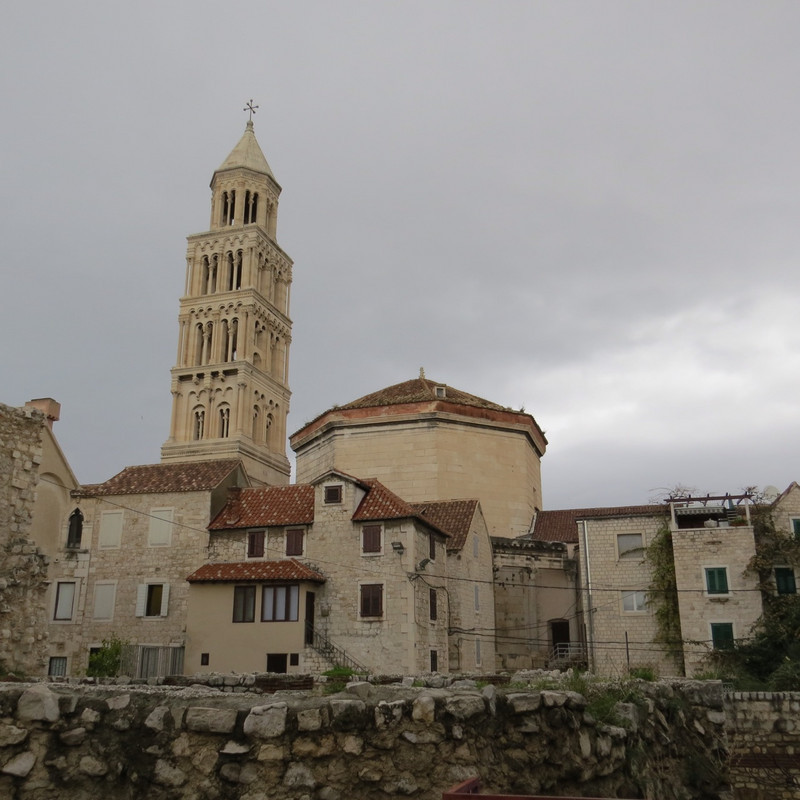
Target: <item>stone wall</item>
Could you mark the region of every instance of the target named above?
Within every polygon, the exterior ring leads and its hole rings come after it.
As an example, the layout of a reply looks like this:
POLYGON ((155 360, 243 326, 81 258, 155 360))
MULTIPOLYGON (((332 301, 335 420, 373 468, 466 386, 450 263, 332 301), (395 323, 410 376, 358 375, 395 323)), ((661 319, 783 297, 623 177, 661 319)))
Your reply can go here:
POLYGON ((42 673, 46 662, 47 620, 45 597, 47 586, 47 561, 30 538, 42 452, 42 435, 46 422, 42 412, 29 408, 15 408, 0 404, 0 669, 34 675, 42 673))
POLYGON ((731 760, 731 775, 736 789, 735 800, 790 800, 800 796, 800 693, 794 692, 734 692, 725 697, 726 722, 731 760))
POLYGON ((582 695, 567 691, 483 687, 466 680, 447 688, 353 684, 337 695, 288 691, 270 695, 228 692, 200 686, 169 690, 163 687, 95 687, 60 684, 7 685, 0 688, 0 796, 16 800, 131 798, 198 800, 288 798, 330 800, 403 796, 438 800, 445 789, 473 775, 480 776, 485 791, 617 797, 682 798, 721 798, 726 791, 723 699, 720 684, 641 684, 641 702, 619 706, 625 727, 598 723, 582 695))

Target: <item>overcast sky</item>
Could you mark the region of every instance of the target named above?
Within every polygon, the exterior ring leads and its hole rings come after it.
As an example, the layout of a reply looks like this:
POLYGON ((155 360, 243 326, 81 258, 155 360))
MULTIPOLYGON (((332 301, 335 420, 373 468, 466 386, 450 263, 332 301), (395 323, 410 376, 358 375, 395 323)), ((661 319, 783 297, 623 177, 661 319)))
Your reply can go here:
POLYGON ((89 2, 52 0, 6 5, 0 30, 0 232, 2 236, 2 402, 19 406, 32 397, 52 396, 63 404, 56 433, 81 482, 105 481, 126 465, 158 462, 171 417, 170 373, 176 357, 178 299, 184 287, 186 235, 208 229, 211 176, 245 130, 244 102, 254 97, 256 135, 282 189, 277 241, 293 259, 290 432, 332 405, 417 376, 422 365, 429 378, 533 414, 550 441, 542 466, 546 508, 646 503, 659 488, 683 484, 714 493, 800 480, 800 46, 800 2, 599 2, 440 2, 89 2))

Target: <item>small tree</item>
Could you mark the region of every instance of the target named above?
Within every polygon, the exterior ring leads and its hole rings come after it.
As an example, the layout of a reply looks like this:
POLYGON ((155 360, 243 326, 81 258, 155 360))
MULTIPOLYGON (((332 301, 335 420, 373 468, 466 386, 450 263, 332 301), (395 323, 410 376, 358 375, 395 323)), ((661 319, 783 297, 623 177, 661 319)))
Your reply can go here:
POLYGON ((103 639, 101 647, 90 653, 87 676, 92 677, 117 677, 121 664, 122 647, 128 643, 113 635, 108 639, 103 639))

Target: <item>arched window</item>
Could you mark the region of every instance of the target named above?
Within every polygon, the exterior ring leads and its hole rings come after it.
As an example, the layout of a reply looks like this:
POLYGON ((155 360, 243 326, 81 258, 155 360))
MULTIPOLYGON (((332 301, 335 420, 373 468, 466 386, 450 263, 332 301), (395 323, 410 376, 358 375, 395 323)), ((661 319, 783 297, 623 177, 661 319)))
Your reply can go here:
POLYGON ((227 407, 221 407, 219 410, 219 418, 220 422, 219 433, 220 438, 229 438, 230 414, 230 409, 227 407))
POLYGON ((203 256, 201 271, 202 272, 201 281, 201 288, 200 293, 204 295, 209 293, 210 264, 208 256, 203 256))
POLYGON ((221 224, 226 225, 231 225, 234 223, 235 213, 235 190, 231 190, 230 192, 222 192, 222 209, 221 224))
POLYGON ((254 406, 253 411, 252 437, 254 441, 259 441, 260 428, 259 425, 259 410, 257 406, 254 406))
POLYGON ((235 271, 233 253, 229 251, 226 255, 226 281, 225 285, 228 292, 234 289, 235 271))
POLYGON ((76 549, 80 547, 81 543, 83 522, 84 518, 80 510, 76 508, 69 517, 69 526, 67 544, 67 548, 76 549))
POLYGON ((238 319, 233 318, 230 323, 230 361, 235 361, 237 358, 238 336, 238 319))
POLYGON ((271 438, 271 429, 273 422, 273 416, 270 412, 266 416, 265 429, 264 427, 265 433, 264 441, 269 445, 271 438))
POLYGON ((204 433, 204 424, 205 410, 201 407, 197 407, 194 412, 193 440, 202 440, 204 433))
POLYGON ((202 323, 198 323, 195 328, 195 346, 194 361, 196 366, 202 364, 203 350, 203 343, 204 339, 203 332, 203 327, 202 323))
POLYGON ((235 266, 234 289, 241 289, 242 283, 242 266, 243 262, 242 251, 240 250, 236 252, 235 261, 235 266))
POLYGON ((210 265, 209 286, 209 293, 215 293, 217 289, 218 258, 218 254, 214 254, 211 259, 210 265))

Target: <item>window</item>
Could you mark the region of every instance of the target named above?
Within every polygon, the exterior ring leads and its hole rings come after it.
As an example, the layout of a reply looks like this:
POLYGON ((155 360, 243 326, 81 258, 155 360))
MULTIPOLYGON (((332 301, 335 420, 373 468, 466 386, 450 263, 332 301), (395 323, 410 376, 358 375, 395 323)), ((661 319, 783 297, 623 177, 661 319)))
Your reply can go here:
POLYGON ((727 567, 713 567, 711 568, 705 568, 706 584, 708 595, 723 595, 729 593, 727 577, 727 567))
POLYGON ((266 671, 273 673, 287 673, 287 667, 288 653, 267 653, 267 660, 266 671))
POLYGON ((431 621, 435 621, 438 617, 437 600, 437 593, 435 589, 431 588, 429 591, 429 617, 431 621))
POLYGON ((304 529, 290 529, 286 531, 286 556, 302 556, 304 551, 304 529))
POLYGON ((265 553, 265 531, 248 531, 247 556, 249 558, 263 558, 265 553))
POLYGON ((150 511, 148 545, 152 547, 169 546, 171 543, 173 512, 173 508, 155 508, 150 511))
POLYGON ((734 644, 733 623, 711 623, 710 626, 711 631, 712 647, 718 650, 728 650, 733 648, 734 644))
POLYGON ((800 517, 790 518, 790 523, 793 535, 796 539, 800 539, 800 517))
POLYGON ((289 653, 289 666, 299 666, 299 653, 289 653))
POLYGON ((435 386, 435 394, 437 398, 442 399, 446 398, 446 386, 435 386))
POLYGON ((383 584, 362 584, 360 587, 360 616, 367 618, 377 618, 383 616, 383 584))
POLYGON ((433 562, 436 557, 436 543, 435 538, 433 533, 429 533, 429 557, 433 562))
POLYGON ((119 548, 121 543, 123 515, 123 511, 107 511, 101 513, 99 537, 99 548, 119 548))
POLYGON ((338 504, 342 502, 342 485, 329 485, 324 487, 324 504, 338 504))
POLYGON ((200 660, 201 666, 208 666, 210 662, 210 654, 208 653, 201 653, 201 657, 200 660))
POLYGON ((479 538, 477 534, 473 536, 473 557, 477 558, 479 555, 479 538))
POLYGON ((105 582, 103 583, 96 583, 94 587, 94 600, 93 619, 104 619, 108 620, 113 618, 115 602, 116 582, 105 582))
POLYGON ((641 612, 646 611, 646 593, 643 591, 630 591, 626 592, 622 592, 622 606, 624 612, 641 612))
POLYGON ((367 525, 362 528, 362 554, 380 554, 382 551, 382 525, 367 525))
POLYGON ((168 583, 148 583, 139 585, 137 591, 136 616, 149 618, 166 617, 168 609, 169 587, 168 583))
POLYGON ((775 573, 776 589, 778 594, 784 595, 797 593, 795 576, 793 568, 785 567, 775 567, 775 573))
POLYGON ((617 534, 618 559, 630 559, 641 558, 643 555, 643 536, 640 532, 633 534, 617 534))
POLYGON ((437 672, 438 668, 438 651, 434 650, 430 650, 430 672, 437 672))
POLYGON ((84 518, 80 510, 76 508, 69 517, 69 524, 67 544, 67 548, 74 549, 80 548, 81 543, 83 522, 84 518))
POLYGON ((73 615, 73 609, 76 585, 75 582, 58 582, 56 589, 56 594, 54 612, 54 620, 71 620, 73 615))
POLYGON ((232 621, 235 623, 254 622, 255 616, 255 606, 256 588, 253 584, 248 586, 238 586, 234 587, 234 596, 233 617, 232 621))
POLYGON ((67 658, 62 656, 49 658, 48 675, 55 677, 62 677, 66 676, 67 666, 67 658))
POLYGON ((476 612, 480 611, 480 588, 477 584, 474 587, 474 609, 476 612))
POLYGON ((295 585, 287 586, 263 586, 261 621, 297 621, 298 617, 299 597, 299 586, 295 585))
POLYGON ((475 639, 475 660, 476 666, 480 666, 481 662, 481 643, 480 639, 475 639))
POLYGON ((230 410, 227 406, 219 409, 219 438, 229 438, 230 422, 230 410))

